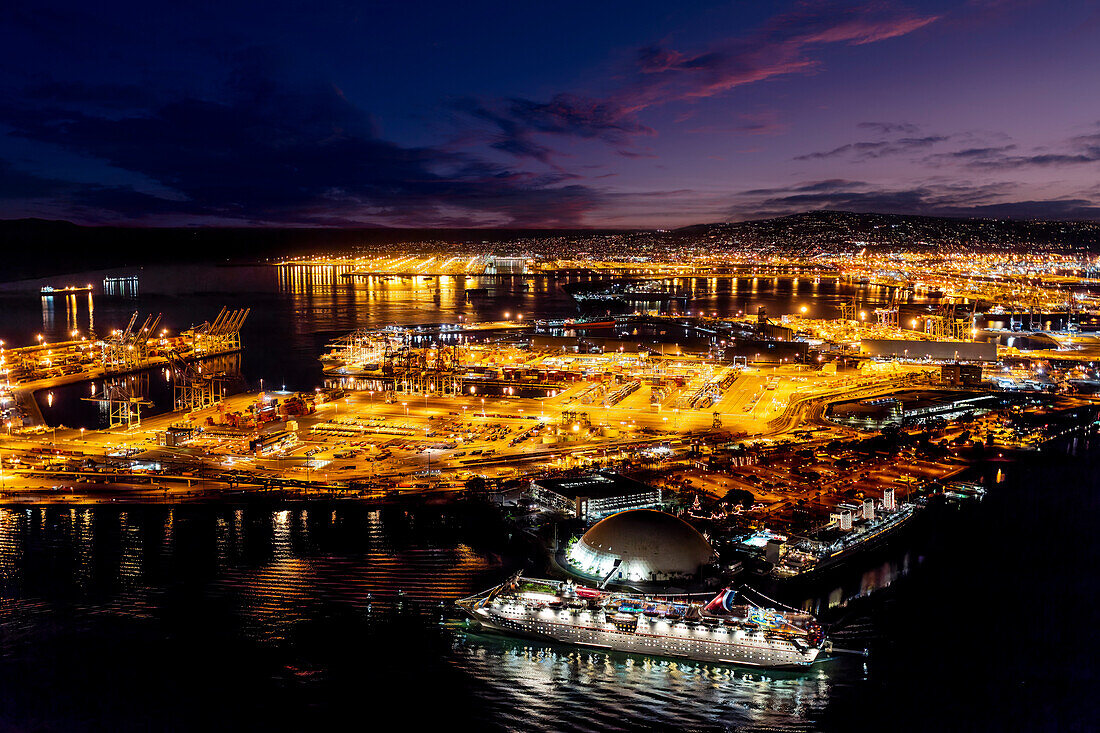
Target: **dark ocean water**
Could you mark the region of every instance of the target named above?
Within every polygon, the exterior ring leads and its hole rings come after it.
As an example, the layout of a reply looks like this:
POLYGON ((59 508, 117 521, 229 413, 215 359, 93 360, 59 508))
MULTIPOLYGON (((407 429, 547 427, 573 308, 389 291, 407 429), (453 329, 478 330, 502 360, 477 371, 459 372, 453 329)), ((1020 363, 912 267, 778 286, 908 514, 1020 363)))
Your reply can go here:
POLYGON ((370 508, 344 502, 303 506, 61 507, 0 509, 0 730, 297 730, 404 725, 417 729, 560 730, 1094 730, 1096 538, 1090 530, 1097 507, 1094 458, 1051 457, 1008 472, 982 505, 929 512, 899 540, 825 580, 783 595, 782 601, 820 603, 838 647, 870 649, 870 657, 842 656, 802 673, 771 673, 635 656, 601 654, 440 625, 441 604, 488 586, 526 562, 488 509, 370 508))

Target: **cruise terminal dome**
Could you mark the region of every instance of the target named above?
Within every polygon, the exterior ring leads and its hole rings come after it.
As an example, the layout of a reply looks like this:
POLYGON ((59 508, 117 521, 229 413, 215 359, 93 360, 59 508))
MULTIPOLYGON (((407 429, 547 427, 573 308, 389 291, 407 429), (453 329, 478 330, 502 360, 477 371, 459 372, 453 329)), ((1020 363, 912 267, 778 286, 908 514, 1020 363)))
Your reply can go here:
POLYGON ((695 529, 684 521, 672 515, 652 509, 635 509, 621 512, 607 517, 592 527, 569 549, 568 559, 573 568, 587 574, 604 577, 614 569, 615 560, 622 560, 613 578, 632 581, 657 581, 693 575, 713 559, 714 552, 707 540, 695 529))

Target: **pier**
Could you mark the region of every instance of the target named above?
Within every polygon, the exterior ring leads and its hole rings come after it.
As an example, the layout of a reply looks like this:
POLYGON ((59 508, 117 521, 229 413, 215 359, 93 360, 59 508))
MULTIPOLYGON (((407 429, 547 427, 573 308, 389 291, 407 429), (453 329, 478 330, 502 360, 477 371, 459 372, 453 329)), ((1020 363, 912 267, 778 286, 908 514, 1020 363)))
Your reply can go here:
MULTIPOLYGON (((157 331, 161 316, 148 316, 140 327, 136 327, 138 313, 134 313, 125 329, 114 331, 104 339, 42 343, 32 346, 0 349, 0 369, 6 378, 6 388, 24 413, 23 424, 28 427, 42 426, 45 422, 34 396, 39 391, 95 380, 104 380, 104 393, 109 393, 111 385, 122 377, 159 368, 169 368, 179 381, 184 379, 180 365, 241 351, 240 331, 249 313, 248 309, 233 311, 224 308, 214 320, 174 336, 169 336, 166 330, 157 331)), ((132 402, 133 395, 111 399, 108 395, 96 400, 132 402)))

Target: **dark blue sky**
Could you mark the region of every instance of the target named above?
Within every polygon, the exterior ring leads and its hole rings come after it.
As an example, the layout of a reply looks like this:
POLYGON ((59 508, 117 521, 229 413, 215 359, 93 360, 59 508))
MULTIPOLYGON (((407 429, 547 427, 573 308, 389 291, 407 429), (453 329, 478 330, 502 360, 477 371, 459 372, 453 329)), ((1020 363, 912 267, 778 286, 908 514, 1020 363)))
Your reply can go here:
POLYGON ((0 22, 0 217, 42 216, 86 223, 168 224, 475 226, 673 226, 825 208, 906 213, 1100 219, 1100 5, 1084 1, 973 0, 926 2, 674 2, 433 3, 397 2, 143 3, 21 3, 0 22))

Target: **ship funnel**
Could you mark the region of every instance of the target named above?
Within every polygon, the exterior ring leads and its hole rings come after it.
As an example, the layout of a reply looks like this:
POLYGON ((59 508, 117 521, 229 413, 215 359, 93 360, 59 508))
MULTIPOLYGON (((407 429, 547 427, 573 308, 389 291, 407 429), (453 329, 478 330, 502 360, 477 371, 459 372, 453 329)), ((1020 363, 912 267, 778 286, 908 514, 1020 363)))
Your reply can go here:
POLYGON ((887 511, 894 511, 896 507, 895 490, 892 488, 888 488, 884 490, 883 499, 883 509, 887 511))

